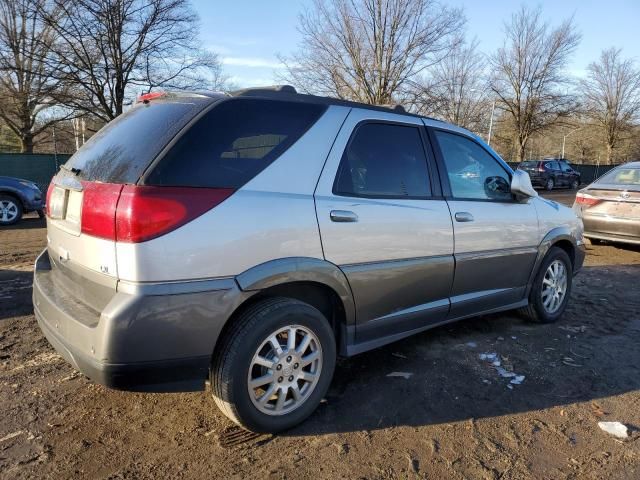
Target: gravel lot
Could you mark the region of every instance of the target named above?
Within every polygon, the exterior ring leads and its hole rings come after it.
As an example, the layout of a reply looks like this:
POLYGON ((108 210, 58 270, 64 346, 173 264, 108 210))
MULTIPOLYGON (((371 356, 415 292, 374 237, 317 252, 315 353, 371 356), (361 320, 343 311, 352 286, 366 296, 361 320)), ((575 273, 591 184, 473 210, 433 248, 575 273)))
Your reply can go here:
MULTIPOLYGON (((640 479, 640 320, 640 249, 608 245, 589 247, 584 271, 576 278, 569 308, 559 324, 542 326, 528 324, 510 313, 475 318, 437 329, 339 363, 330 392, 318 411, 303 425, 283 435, 252 438, 238 431, 217 411, 208 393, 168 394, 141 394, 106 390, 78 374, 57 355, 38 330, 31 307, 31 264, 47 240, 42 221, 34 217, 0 232, 0 478, 310 478, 396 478, 499 479, 545 478, 564 479, 640 479), (597 421, 621 421, 630 427, 630 437, 623 442, 598 429, 597 421), (520 385, 509 384, 511 378, 502 378, 481 353, 495 353, 502 366, 526 377, 520 385), (386 377, 391 371, 412 373, 408 379, 386 377)), ((550 195, 568 203, 573 199, 571 191, 550 195)))

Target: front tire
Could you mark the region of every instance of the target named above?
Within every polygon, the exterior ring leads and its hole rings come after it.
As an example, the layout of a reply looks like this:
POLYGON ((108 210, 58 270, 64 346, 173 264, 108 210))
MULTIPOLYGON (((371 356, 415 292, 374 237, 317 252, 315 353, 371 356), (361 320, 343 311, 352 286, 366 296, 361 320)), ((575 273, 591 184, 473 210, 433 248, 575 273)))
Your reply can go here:
POLYGON ((279 297, 260 301, 242 313, 236 320, 225 336, 213 360, 210 374, 214 400, 224 414, 243 428, 260 433, 273 433, 289 429, 305 420, 317 407, 328 389, 332 378, 336 360, 336 347, 333 332, 329 323, 322 313, 312 306, 297 300, 279 297))
POLYGON ((571 260, 565 251, 558 247, 552 247, 543 260, 534 280, 530 293, 528 306, 521 309, 521 313, 529 320, 538 323, 554 323, 561 317, 566 307, 571 291, 573 274, 571 260))
POLYGON ((0 195, 0 226, 6 226, 15 224, 22 218, 23 210, 21 202, 11 195, 0 195))
POLYGON ((580 184, 579 180, 575 179, 571 182, 571 189, 573 190, 577 190, 580 184))

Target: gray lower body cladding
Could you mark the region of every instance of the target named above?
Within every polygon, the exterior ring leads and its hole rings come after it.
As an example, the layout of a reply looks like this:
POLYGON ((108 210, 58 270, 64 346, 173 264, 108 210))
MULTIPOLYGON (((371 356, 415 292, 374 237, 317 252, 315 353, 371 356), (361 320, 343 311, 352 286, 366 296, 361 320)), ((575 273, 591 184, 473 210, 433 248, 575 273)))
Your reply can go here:
POLYGON ((212 353, 223 326, 232 313, 251 293, 242 292, 233 279, 207 282, 185 282, 177 284, 127 285, 105 292, 109 287, 89 284, 95 298, 100 299, 104 307, 97 311, 94 303, 83 302, 61 279, 68 277, 56 272, 46 250, 37 260, 34 276, 33 291, 34 312, 40 328, 57 351, 78 370, 96 382, 118 389, 153 391, 203 390, 207 376, 212 353))

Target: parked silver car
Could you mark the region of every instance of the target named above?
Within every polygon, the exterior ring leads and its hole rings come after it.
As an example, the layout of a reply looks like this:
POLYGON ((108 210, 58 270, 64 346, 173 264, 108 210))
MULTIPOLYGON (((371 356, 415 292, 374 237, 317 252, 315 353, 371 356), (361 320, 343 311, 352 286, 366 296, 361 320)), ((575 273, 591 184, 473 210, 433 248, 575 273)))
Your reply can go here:
POLYGON ((583 219, 585 230, 584 235, 595 242, 602 240, 634 244, 640 244, 640 162, 631 162, 614 168, 591 184, 577 193, 574 208, 577 215, 583 219))
POLYGON ((581 223, 571 209, 538 197, 526 172, 513 172, 481 139, 456 126, 396 110, 301 94, 289 87, 244 90, 233 94, 151 94, 95 135, 57 174, 47 195, 48 246, 36 262, 33 294, 36 318, 49 341, 72 365, 95 381, 117 389, 203 389, 208 378, 215 401, 228 417, 250 430, 273 432, 290 428, 310 415, 324 396, 331 381, 337 355, 354 355, 436 326, 475 315, 519 308, 533 321, 556 322, 566 307, 574 274, 581 268, 584 256, 581 223))

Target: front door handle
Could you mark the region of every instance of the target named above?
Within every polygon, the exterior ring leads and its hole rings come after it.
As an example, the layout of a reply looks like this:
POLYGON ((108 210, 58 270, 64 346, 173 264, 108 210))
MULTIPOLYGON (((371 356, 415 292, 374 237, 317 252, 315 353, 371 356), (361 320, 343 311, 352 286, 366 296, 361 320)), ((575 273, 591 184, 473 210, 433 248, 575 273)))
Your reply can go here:
POLYGON ((332 210, 330 213, 330 217, 331 221, 343 223, 344 222, 358 222, 358 215, 351 211, 341 210, 332 210))
POLYGON ((458 222, 470 222, 474 221, 474 218, 472 214, 468 212, 458 212, 456 213, 455 214, 455 220, 458 222))

